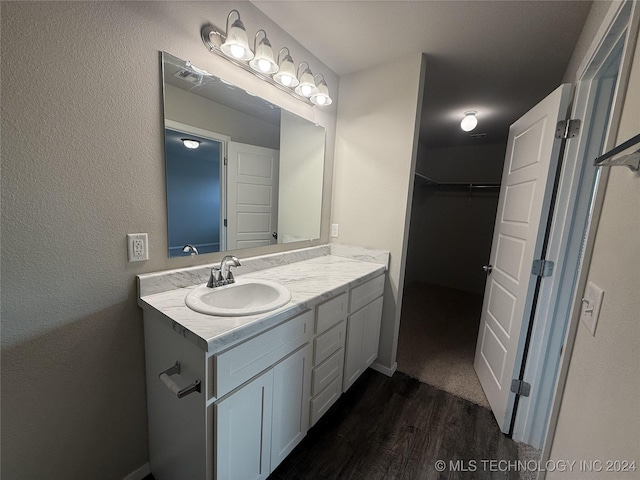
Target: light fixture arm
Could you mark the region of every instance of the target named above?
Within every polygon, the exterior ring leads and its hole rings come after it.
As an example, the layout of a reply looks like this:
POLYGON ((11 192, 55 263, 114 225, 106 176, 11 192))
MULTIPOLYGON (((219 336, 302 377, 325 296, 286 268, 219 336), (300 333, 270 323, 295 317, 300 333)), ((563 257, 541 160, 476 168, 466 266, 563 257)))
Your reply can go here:
POLYGON ((264 34, 263 35, 263 39, 260 41, 263 42, 267 39, 266 31, 263 29, 261 29, 257 31, 254 37, 254 52, 256 51, 258 43, 258 38, 260 33, 264 34))
POLYGON ((232 9, 229 13, 227 17, 226 26, 226 31, 228 34, 230 27, 230 20, 232 16, 233 13, 235 12, 237 16, 237 20, 240 20, 240 15, 237 9, 232 9))
POLYGON ((290 52, 288 48, 286 47, 282 47, 279 51, 277 61, 279 65, 281 62, 281 56, 284 50, 285 51, 286 51, 285 59, 288 56, 290 56, 290 52))
POLYGON ((316 81, 316 84, 318 84, 322 83, 326 85, 326 80, 325 82, 324 75, 321 73, 319 73, 314 76, 314 80, 316 81), (317 78, 320 77, 320 79, 318 82, 317 78))
POLYGON ((304 70, 306 71, 307 70, 311 73, 310 66, 307 61, 304 61, 300 63, 297 70, 297 75, 299 79, 300 77, 300 70, 302 65, 304 64, 308 67, 304 70))

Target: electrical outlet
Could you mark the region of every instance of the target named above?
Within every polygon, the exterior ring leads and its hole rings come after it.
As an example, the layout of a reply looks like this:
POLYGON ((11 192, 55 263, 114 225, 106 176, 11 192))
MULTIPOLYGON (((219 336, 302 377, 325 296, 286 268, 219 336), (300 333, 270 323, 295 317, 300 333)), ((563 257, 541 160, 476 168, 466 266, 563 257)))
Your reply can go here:
POLYGON ((340 237, 339 236, 339 225, 337 224, 331 224, 331 237, 336 238, 340 237))
POLYGON ((148 260, 148 233, 137 233, 135 234, 127 234, 127 240, 128 260, 129 262, 142 261, 148 260))

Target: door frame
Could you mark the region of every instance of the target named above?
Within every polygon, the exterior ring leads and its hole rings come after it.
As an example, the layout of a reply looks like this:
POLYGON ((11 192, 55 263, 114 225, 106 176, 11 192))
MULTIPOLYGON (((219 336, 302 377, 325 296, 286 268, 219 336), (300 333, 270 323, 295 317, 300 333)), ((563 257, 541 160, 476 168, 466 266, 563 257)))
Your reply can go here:
MULTIPOLYGON (((563 347, 555 370, 546 372, 544 379, 550 375, 557 376, 555 383, 553 396, 549 406, 549 417, 541 457, 541 465, 549 460, 557 425, 570 362, 580 317, 582 294, 585 290, 595 240, 609 176, 609 168, 600 168, 596 175, 596 187, 582 186, 581 190, 589 189, 590 197, 590 207, 585 219, 586 227, 582 232, 574 231, 572 235, 579 235, 583 245, 581 258, 574 273, 573 293, 566 321, 566 328, 555 332, 555 341, 560 336, 563 347)), ((624 40, 617 84, 614 95, 603 147, 605 152, 615 147, 617 134, 627 89, 638 33, 640 18, 640 7, 637 2, 627 0, 612 4, 578 70, 577 82, 588 82, 592 73, 591 69, 597 64, 599 56, 606 52, 606 58, 614 45, 610 42, 623 34, 624 40), (622 21, 623 32, 616 31, 622 21), (621 15, 627 15, 627 20, 621 19, 621 15)), ((586 162, 585 168, 594 168, 592 159, 584 159, 582 148, 582 142, 573 148, 571 160, 586 162)), ((576 98, 576 106, 586 111, 585 105, 577 105, 587 97, 583 92, 584 98, 576 98)), ((538 476, 539 480, 546 478, 546 472, 541 471, 538 476)))
POLYGON ((220 234, 219 243, 221 252, 227 250, 227 229, 226 225, 227 211, 227 174, 226 170, 228 143, 232 138, 229 136, 183 123, 168 119, 165 119, 165 127, 174 130, 207 138, 216 141, 220 143, 220 198, 220 224, 219 228, 220 234))

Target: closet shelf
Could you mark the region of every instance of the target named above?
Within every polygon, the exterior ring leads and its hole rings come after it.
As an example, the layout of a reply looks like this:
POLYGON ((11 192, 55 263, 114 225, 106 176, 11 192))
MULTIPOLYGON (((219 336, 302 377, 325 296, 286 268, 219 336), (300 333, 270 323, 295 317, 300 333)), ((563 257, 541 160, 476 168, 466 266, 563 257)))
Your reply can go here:
POLYGON ((426 187, 431 187, 457 189, 463 189, 468 190, 473 189, 500 190, 500 183, 486 183, 464 182, 438 182, 422 174, 415 172, 415 176, 419 178, 424 182, 426 187))
POLYGON ((621 144, 604 154, 594 160, 594 164, 596 167, 607 166, 616 166, 620 165, 629 167, 632 171, 636 172, 640 170, 640 147, 631 153, 617 157, 618 155, 636 145, 640 145, 640 133, 625 142, 621 144))

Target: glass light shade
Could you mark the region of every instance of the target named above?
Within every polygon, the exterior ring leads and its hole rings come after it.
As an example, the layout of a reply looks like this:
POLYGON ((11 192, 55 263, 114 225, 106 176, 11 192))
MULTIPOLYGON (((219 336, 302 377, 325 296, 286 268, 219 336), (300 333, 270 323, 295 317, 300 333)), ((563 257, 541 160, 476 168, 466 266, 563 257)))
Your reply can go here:
POLYGON ((275 61, 271 45, 268 39, 264 37, 257 46, 254 57, 249 63, 249 64, 253 70, 266 74, 273 74, 277 72, 279 68, 275 61))
POLYGON ((465 112, 465 115, 460 124, 461 129, 466 132, 471 131, 476 128, 478 121, 476 116, 476 112, 465 112))
POLYGON ((245 28, 241 20, 236 19, 227 33, 225 42, 221 46, 220 48, 225 55, 238 60, 248 61, 255 57, 249 46, 245 28))
POLYGON ((309 69, 306 69, 301 76, 299 80, 299 85, 295 88, 295 92, 299 95, 306 97, 310 97, 314 95, 318 90, 311 72, 309 69))
POLYGON ((191 139, 184 138, 180 140, 182 141, 184 146, 189 149, 197 149, 200 145, 200 141, 192 139, 191 139))
POLYGON ((275 81, 284 86, 289 87, 295 87, 299 85, 299 81, 297 78, 295 70, 295 66, 292 59, 290 55, 286 55, 284 59, 280 63, 279 69, 277 73, 273 77, 275 81))
POLYGON ((326 82, 322 81, 317 85, 317 91, 310 99, 313 104, 321 106, 326 106, 331 104, 332 100, 329 95, 328 88, 326 82))

